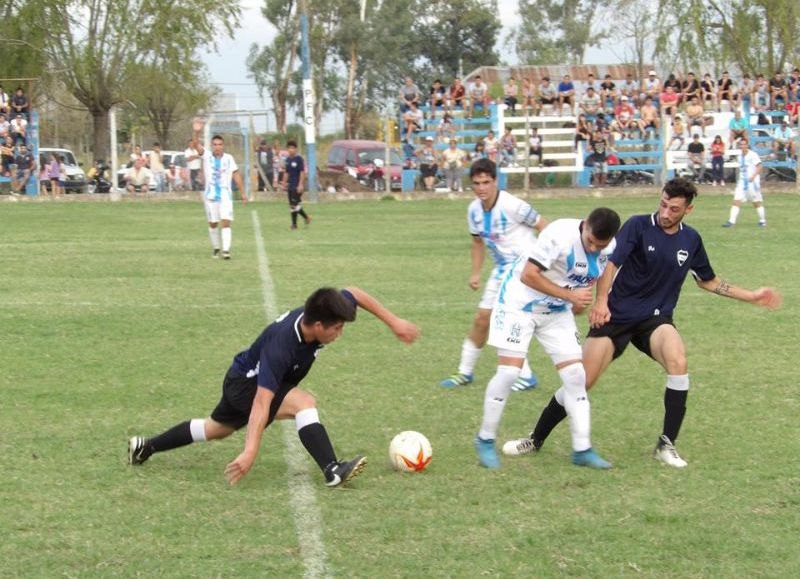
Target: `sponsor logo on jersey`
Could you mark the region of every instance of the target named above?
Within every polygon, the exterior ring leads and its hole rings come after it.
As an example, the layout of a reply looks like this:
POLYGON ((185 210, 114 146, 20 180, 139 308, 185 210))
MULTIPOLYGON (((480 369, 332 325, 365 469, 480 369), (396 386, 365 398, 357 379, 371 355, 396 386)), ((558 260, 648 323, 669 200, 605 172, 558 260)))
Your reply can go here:
POLYGON ((678 251, 676 255, 679 266, 681 266, 684 264, 688 257, 688 251, 682 249, 678 251))

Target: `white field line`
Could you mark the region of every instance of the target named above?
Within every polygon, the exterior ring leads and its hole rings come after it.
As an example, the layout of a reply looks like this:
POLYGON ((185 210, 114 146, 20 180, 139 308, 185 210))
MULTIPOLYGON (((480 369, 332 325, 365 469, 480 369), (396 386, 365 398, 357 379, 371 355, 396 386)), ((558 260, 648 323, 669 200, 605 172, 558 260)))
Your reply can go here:
MULTIPOLYGON (((302 446, 299 441, 293 421, 281 421, 285 449, 284 456, 288 467, 289 489, 290 498, 299 545, 301 558, 305 567, 304 577, 309 578, 328 577, 333 575, 328 569, 328 559, 322 536, 322 520, 321 513, 317 505, 316 493, 312 484, 302 446)), ((251 211, 261 284, 264 311, 268 321, 274 320, 278 314, 275 299, 275 294, 260 224, 256 211, 251 211)))

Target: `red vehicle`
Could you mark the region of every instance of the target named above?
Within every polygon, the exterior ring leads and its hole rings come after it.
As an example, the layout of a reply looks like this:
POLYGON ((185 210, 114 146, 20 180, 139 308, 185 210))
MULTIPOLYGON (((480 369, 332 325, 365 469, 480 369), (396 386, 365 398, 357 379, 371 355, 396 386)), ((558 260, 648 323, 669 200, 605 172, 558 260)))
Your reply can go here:
MULTIPOLYGON (((333 142, 327 158, 327 171, 348 173, 365 186, 377 190, 382 190, 386 150, 385 144, 379 141, 363 140, 338 140, 333 142)), ((390 150, 391 189, 396 190, 401 190, 401 182, 402 160, 395 148, 390 150)))

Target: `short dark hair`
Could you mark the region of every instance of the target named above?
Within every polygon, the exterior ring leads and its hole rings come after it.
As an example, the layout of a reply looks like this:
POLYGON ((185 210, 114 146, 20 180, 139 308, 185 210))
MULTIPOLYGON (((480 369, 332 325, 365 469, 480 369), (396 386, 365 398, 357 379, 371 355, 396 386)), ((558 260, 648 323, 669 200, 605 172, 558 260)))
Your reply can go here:
POLYGON ((297 148, 297 143, 295 140, 291 139, 287 141, 287 147, 293 147, 297 148))
POLYGON ((308 324, 319 322, 325 327, 329 327, 340 322, 353 322, 356 317, 356 306, 336 288, 324 287, 318 289, 307 298, 304 307, 304 322, 308 324))
POLYGON ((591 230, 592 234, 599 240, 609 240, 614 237, 620 228, 621 222, 619 215, 613 210, 605 207, 601 207, 593 210, 586 219, 586 223, 591 230))
POLYGON ((696 186, 690 181, 684 178, 677 177, 666 182, 662 190, 663 193, 666 194, 669 199, 680 197, 685 198, 687 205, 692 204, 693 200, 698 194, 696 186))
POLYGON ((220 134, 216 134, 211 138, 211 142, 215 141, 216 140, 222 141, 224 144, 224 139, 220 134))
POLYGON ((496 168, 496 164, 488 158, 478 159, 471 165, 469 175, 470 179, 479 174, 487 174, 494 180, 496 180, 497 173, 496 168))

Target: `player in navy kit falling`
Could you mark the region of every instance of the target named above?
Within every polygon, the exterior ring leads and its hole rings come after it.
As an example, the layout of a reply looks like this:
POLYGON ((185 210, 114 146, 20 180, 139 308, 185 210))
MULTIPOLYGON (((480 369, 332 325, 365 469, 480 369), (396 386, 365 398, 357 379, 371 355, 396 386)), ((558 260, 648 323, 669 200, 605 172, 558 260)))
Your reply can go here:
POLYGON ((398 317, 370 295, 359 288, 352 287, 340 291, 330 288, 320 288, 310 296, 303 307, 287 312, 267 327, 250 347, 236 355, 224 379, 221 399, 209 418, 186 421, 153 438, 134 436, 129 440, 129 461, 132 466, 142 464, 155 453, 170 450, 196 442, 224 438, 247 425, 244 451, 225 468, 225 476, 231 485, 236 484, 251 468, 257 455, 264 429, 275 419, 295 419, 300 440, 323 472, 327 486, 338 486, 362 471, 366 458, 361 455, 350 461, 338 461, 326 430, 320 422, 314 397, 297 386, 309 371, 321 348, 341 336, 345 322, 355 321, 357 305, 384 322, 402 342, 411 343, 419 336, 419 329, 412 323, 398 317))
MULTIPOLYGON (((583 351, 587 388, 592 386, 612 361, 623 353, 629 342, 661 365, 667 373, 663 429, 654 453, 655 458, 665 464, 679 468, 685 467, 688 463, 678 455, 674 445, 684 418, 689 387, 689 377, 684 343, 671 318, 686 276, 691 270, 700 288, 724 296, 774 309, 780 307, 781 297, 774 289, 763 287, 753 291, 734 286, 716 276, 710 264, 699 233, 681 222, 693 209, 692 201, 697 194, 695 186, 687 180, 678 178, 667 182, 663 188, 658 211, 648 215, 633 216, 624 225, 616 237, 616 246, 597 285, 596 300, 589 317, 591 327, 583 351)), ((530 437, 533 441, 530 450, 538 450, 554 427, 567 416, 565 409, 554 397, 549 402, 530 437)))

